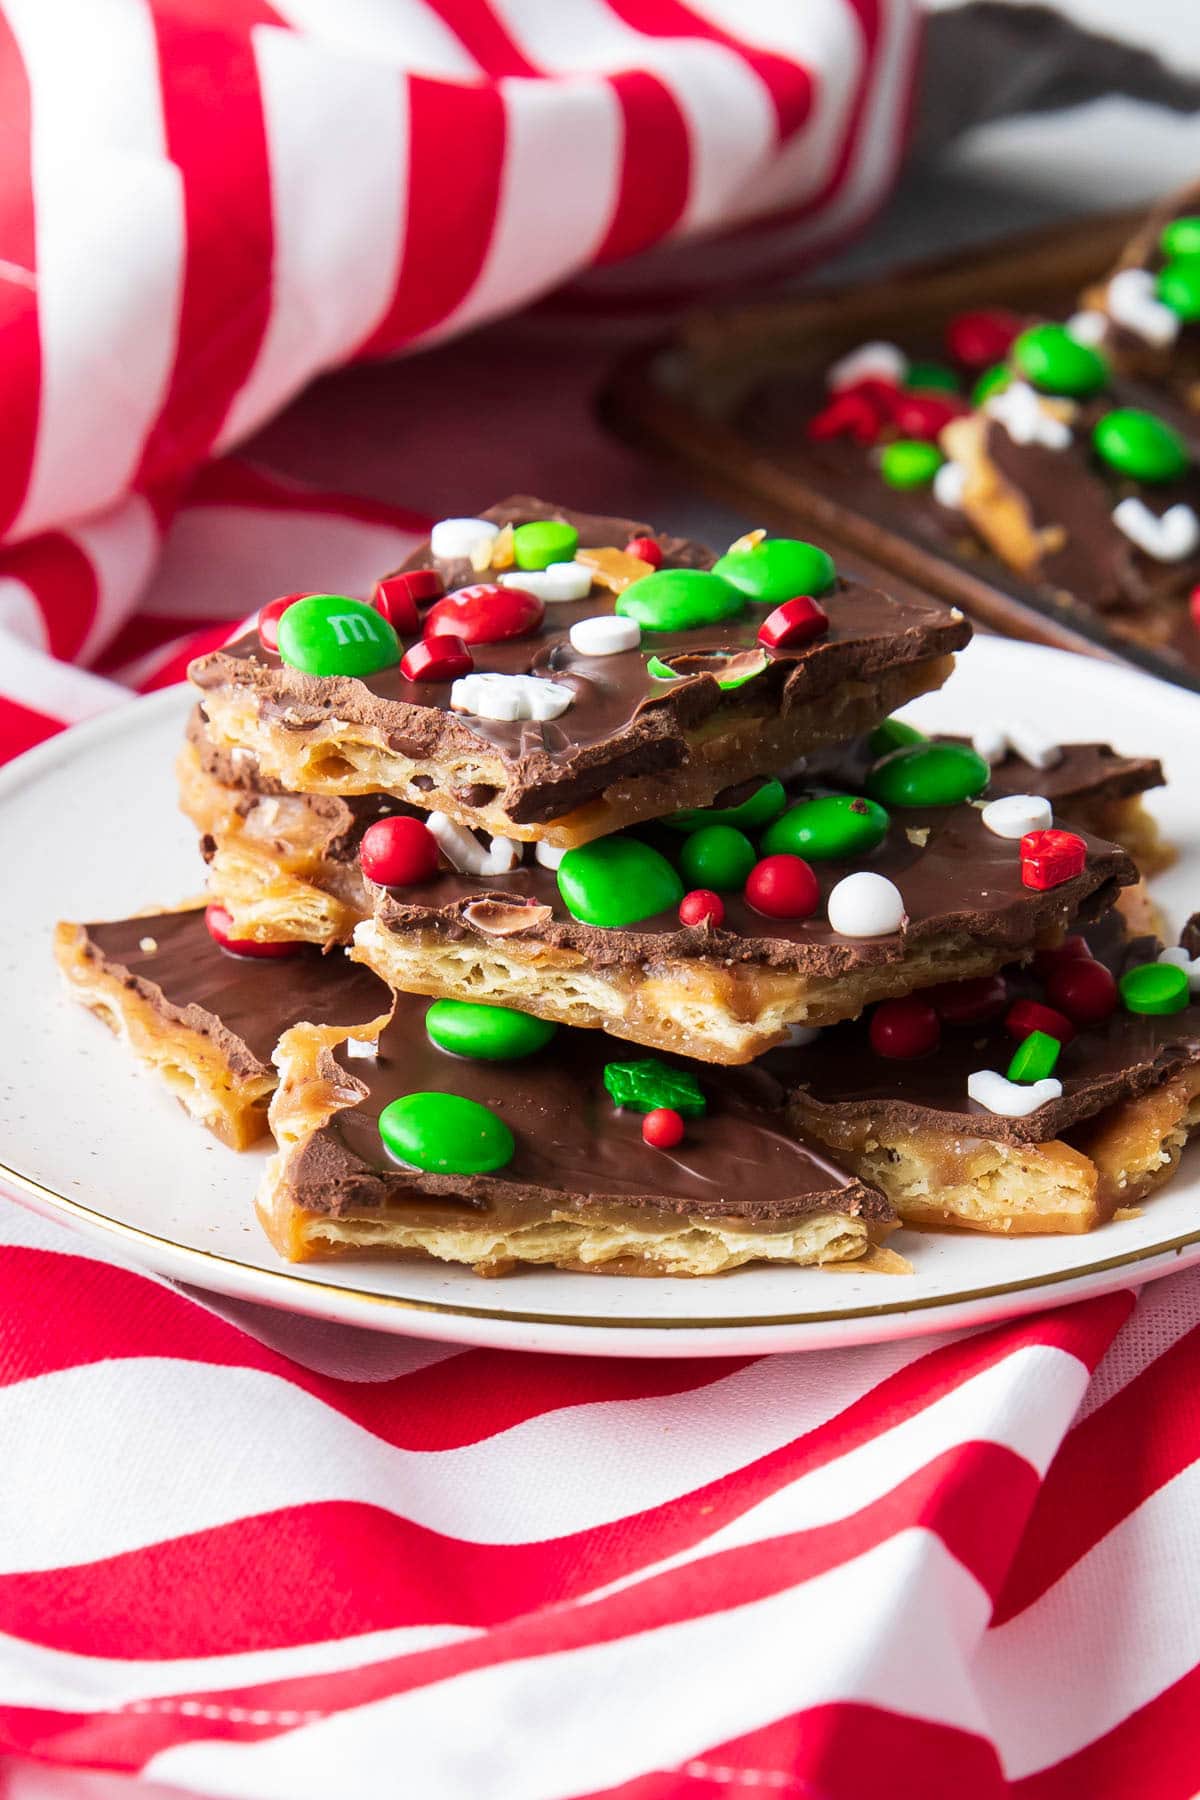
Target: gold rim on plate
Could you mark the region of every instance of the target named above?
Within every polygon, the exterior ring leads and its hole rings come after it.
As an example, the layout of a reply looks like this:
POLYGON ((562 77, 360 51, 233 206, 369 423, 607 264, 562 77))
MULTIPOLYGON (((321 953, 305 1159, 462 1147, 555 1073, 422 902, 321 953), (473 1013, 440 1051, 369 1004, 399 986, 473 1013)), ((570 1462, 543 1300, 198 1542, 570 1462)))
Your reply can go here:
POLYGON ((285 1269, 273 1270, 175 1241, 123 1222, 63 1195, 6 1164, 0 1162, 0 1179, 74 1218, 87 1221, 120 1238, 161 1247, 187 1259, 231 1269, 267 1281, 399 1310, 513 1323, 606 1330, 707 1331, 823 1324, 940 1309, 1054 1286, 1174 1254, 1200 1243, 1200 1227, 1171 1239, 1076 1267, 954 1293, 857 1307, 783 1315, 689 1319, 576 1315, 502 1310, 400 1296, 309 1279, 285 1269))

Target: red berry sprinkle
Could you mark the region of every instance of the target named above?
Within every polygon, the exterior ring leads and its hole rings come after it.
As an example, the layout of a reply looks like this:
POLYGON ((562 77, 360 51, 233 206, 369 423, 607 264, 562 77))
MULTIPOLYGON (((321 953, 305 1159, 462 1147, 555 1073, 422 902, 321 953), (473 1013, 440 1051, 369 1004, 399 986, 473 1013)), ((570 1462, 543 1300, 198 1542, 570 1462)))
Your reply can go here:
POLYGON ((841 392, 820 412, 810 419, 805 427, 807 436, 817 441, 848 435, 855 443, 865 446, 876 442, 890 412, 877 407, 858 387, 852 387, 841 392))
POLYGON ((1070 1042, 1076 1034, 1074 1024, 1063 1012, 1029 999, 1016 1001, 1005 1017, 1005 1029, 1014 1037, 1022 1041, 1033 1032, 1040 1031, 1056 1039, 1064 1045, 1070 1042))
POLYGON ((894 410, 894 423, 899 434, 906 439, 934 441, 948 424, 966 411, 965 404, 953 396, 940 394, 906 394, 901 397, 894 410))
POLYGON ((414 682, 446 682, 470 673, 474 666, 473 658, 465 643, 457 636, 437 636, 423 639, 411 645, 401 660, 400 671, 405 678, 414 682))
POLYGON ((367 829, 361 841, 359 859, 363 874, 380 886, 406 886, 430 880, 438 869, 438 850, 436 838, 420 820, 406 816, 395 816, 378 820, 367 829))
POLYGON ((544 603, 539 597, 523 589, 492 584, 478 584, 457 590, 433 606, 425 619, 424 633, 427 638, 454 636, 469 644, 496 643, 528 636, 540 630, 544 615, 544 603))
POLYGON ((952 1024, 970 1023, 997 1016, 1005 1007, 1008 997, 1007 984, 1003 974, 996 974, 940 984, 921 990, 921 998, 930 1002, 944 1022, 952 1024))
POLYGON ((745 883, 745 899, 755 910, 769 917, 785 919, 807 918, 816 911, 820 902, 820 888, 813 870, 802 858, 788 853, 779 853, 762 859, 752 869, 745 883))
POLYGON ((971 370, 981 370, 1004 359, 1023 323, 1015 314, 999 309, 964 311, 948 321, 945 336, 946 349, 954 360, 971 370))
POLYGON ((306 597, 305 593, 293 593, 272 601, 259 610, 257 624, 260 641, 264 649, 273 653, 278 653, 278 622, 283 613, 295 602, 306 597))
POLYGON ((392 625, 399 635, 411 635, 419 629, 419 604, 440 598, 445 590, 441 575, 436 569, 420 569, 392 575, 378 582, 372 596, 372 604, 392 625))
POLYGON ((1081 874, 1086 867, 1087 849, 1084 840, 1072 832, 1051 828, 1025 834, 1020 841, 1021 870, 1024 887, 1043 891, 1056 887, 1081 874))
POLYGON ((232 934, 234 921, 227 909, 218 903, 212 903, 205 908, 205 922, 210 935, 221 948, 235 955, 266 959, 279 959, 295 955, 301 947, 296 941, 259 942, 255 940, 235 938, 232 934))
POLYGON ((895 1060, 913 1059, 934 1050, 940 1041, 940 1021, 934 1006, 921 996, 915 995, 879 1003, 870 1018, 869 1035, 872 1047, 878 1055, 895 1060))
POLYGON ((820 605, 810 597, 799 596, 785 602, 773 610, 762 623, 758 633, 758 642, 768 648, 777 649, 798 647, 824 634, 829 626, 828 616, 820 605))
POLYGON ((725 906, 719 894, 712 890, 698 889, 686 893, 679 906, 679 916, 682 923, 688 926, 696 926, 708 924, 718 928, 725 920, 725 906))
POLYGON ((642 1124, 642 1136, 647 1145, 660 1149, 671 1149, 680 1143, 684 1135, 685 1127, 684 1120, 680 1113, 670 1108, 656 1108, 645 1114, 642 1124))
POLYGON ((626 546, 626 553, 650 564, 655 569, 660 568, 664 559, 662 549, 654 538, 645 536, 631 538, 626 546))
POLYGON ((1115 1009, 1118 1001, 1118 990, 1115 978, 1105 965, 1095 960, 1082 958, 1065 962, 1052 972, 1047 981, 1047 994, 1054 1007, 1064 1013, 1076 1024, 1087 1025, 1100 1023, 1109 1017, 1115 1009))
POLYGON ((1200 631, 1200 584, 1192 589, 1189 598, 1189 611, 1193 625, 1200 631))

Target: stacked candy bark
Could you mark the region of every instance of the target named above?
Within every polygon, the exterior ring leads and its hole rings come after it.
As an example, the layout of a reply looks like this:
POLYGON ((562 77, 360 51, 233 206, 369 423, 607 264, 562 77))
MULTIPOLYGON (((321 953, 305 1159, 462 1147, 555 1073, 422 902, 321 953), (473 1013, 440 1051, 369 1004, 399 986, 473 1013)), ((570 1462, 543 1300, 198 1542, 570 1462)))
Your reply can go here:
POLYGON ((199 704, 179 760, 183 805, 200 829, 215 901, 201 913, 62 929, 60 955, 84 1000, 118 1020, 143 1056, 168 1042, 197 1112, 213 1114, 213 1057, 250 1117, 271 1084, 264 1042, 283 1026, 269 1121, 278 1145, 257 1202, 271 1241, 293 1259, 367 1249, 445 1257, 494 1275, 528 1262, 646 1274, 717 1272, 749 1261, 832 1262, 863 1256, 901 1219, 1005 1230, 1084 1230, 1170 1171, 1200 1089, 1200 1032, 1189 994, 1190 956, 1130 935, 1114 903, 1138 876, 1129 852, 1159 854, 1139 797, 1161 772, 1096 745, 1061 749, 1003 721, 968 742, 930 741, 889 715, 896 704, 942 683, 970 631, 954 610, 861 587, 815 545, 750 533, 721 557, 632 521, 586 516, 518 497, 476 518, 447 520, 367 606, 333 595, 292 595, 262 610, 255 632, 192 666, 199 704))

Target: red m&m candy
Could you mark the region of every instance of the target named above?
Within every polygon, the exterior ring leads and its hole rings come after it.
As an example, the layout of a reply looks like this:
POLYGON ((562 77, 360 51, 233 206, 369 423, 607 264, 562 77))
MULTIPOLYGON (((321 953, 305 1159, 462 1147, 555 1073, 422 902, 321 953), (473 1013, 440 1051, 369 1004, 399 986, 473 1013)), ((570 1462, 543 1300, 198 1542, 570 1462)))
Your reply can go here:
POLYGON ((423 639, 411 645, 401 660, 400 671, 405 678, 414 682, 441 682, 450 681, 470 673, 474 666, 473 658, 465 643, 457 636, 436 636, 423 639))
POLYGON ((981 370, 1004 359, 1023 323, 1015 314, 1001 309, 965 311, 952 318, 947 326, 945 336, 946 349, 953 358, 968 369, 981 370))
POLYGON ((293 593, 274 600, 261 608, 258 615, 257 624, 260 641, 264 649, 274 653, 278 653, 278 622, 284 612, 297 601, 308 596, 303 593, 293 593))
POLYGON ((996 974, 940 984, 921 990, 921 997, 933 1006, 942 1020, 952 1024, 970 1023, 996 1016, 1003 1010, 1008 998, 1007 984, 1003 975, 996 974))
POLYGON ((540 629, 544 615, 544 603, 539 597, 523 589, 495 584, 477 584, 456 591, 433 606, 426 618, 424 630, 427 637, 454 636, 469 644, 487 644, 525 637, 540 629))
POLYGON ((1036 1030, 1056 1039, 1065 1046, 1075 1035, 1075 1026, 1065 1014, 1053 1008, 1029 999, 1015 1002, 1005 1017, 1005 1028, 1015 1038, 1023 1040, 1036 1030))
POLYGON ((829 619, 823 608, 809 596, 798 596, 776 607, 765 619, 758 632, 758 642, 768 648, 777 649, 797 647, 822 635, 829 629, 829 619))
POLYGON ((276 959, 288 957, 298 952, 300 945, 294 941, 264 942, 233 937, 233 919, 226 908, 217 903, 212 903, 205 908, 205 924, 215 942, 230 953, 253 958, 276 959))
POLYGON ((815 442, 847 435, 855 442, 864 446, 872 444, 878 439, 886 417, 865 395, 854 387, 839 393, 826 407, 807 422, 806 433, 815 442))
POLYGON ((647 1145, 661 1149, 669 1149, 678 1145, 684 1136, 685 1126, 683 1116, 672 1108, 656 1108, 645 1114, 642 1123, 642 1136, 647 1145))
POLYGON ((688 926, 707 924, 717 928, 723 923, 725 916, 725 906, 719 894, 710 889, 695 889, 685 895, 679 906, 679 916, 682 923, 688 926))
POLYGON ((1036 972, 1043 981, 1047 980, 1052 972, 1066 962, 1080 960, 1091 960, 1092 954, 1085 938, 1078 934, 1070 934, 1057 946, 1040 950, 1034 956, 1033 965, 1036 972))
POLYGON ((1110 970, 1103 964, 1090 958, 1078 958, 1064 961, 1047 978, 1047 993, 1052 1005, 1078 1024, 1097 1024, 1108 1018, 1116 1008, 1118 997, 1117 983, 1110 970))
POLYGON ((806 918, 815 912, 820 902, 819 883, 809 864, 799 857, 788 853, 779 853, 762 859, 752 869, 746 881, 744 891, 747 902, 757 911, 769 917, 784 919, 806 918))
POLYGON ((436 873, 438 864, 437 841, 427 827, 417 819, 405 816, 397 816, 378 820, 367 829, 360 844, 359 859, 363 874, 380 886, 404 886, 426 881, 436 873))
POLYGON ((648 563, 654 568, 660 568, 663 562, 663 550, 654 538, 643 536, 631 538, 626 546, 626 553, 648 563))
POLYGON ((907 1060, 926 1054, 936 1048, 940 1040, 940 1023, 937 1011, 926 999, 914 994, 903 998, 882 1002, 875 1009, 870 1019, 869 1036, 872 1047, 877 1054, 893 1060, 907 1060))
POLYGON ((441 574, 433 568, 396 573, 378 582, 372 596, 372 604, 401 636, 415 633, 419 626, 419 605, 440 598, 445 591, 441 574))
POLYGON ((1192 589, 1189 598, 1189 611, 1192 622, 1196 628, 1200 630, 1200 585, 1192 589))
POLYGON ((1022 885, 1035 890, 1049 890, 1083 873, 1087 859, 1087 849, 1084 840, 1074 833, 1054 828, 1025 833, 1020 842, 1022 885))

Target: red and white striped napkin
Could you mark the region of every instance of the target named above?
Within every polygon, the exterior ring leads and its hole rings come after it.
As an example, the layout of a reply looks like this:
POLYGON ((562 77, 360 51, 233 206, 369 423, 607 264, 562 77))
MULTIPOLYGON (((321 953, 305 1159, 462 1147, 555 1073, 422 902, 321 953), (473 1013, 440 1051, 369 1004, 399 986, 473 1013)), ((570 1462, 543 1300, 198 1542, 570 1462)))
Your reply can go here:
MULTIPOLYGON (((807 1800, 1165 1798, 1200 1789, 1194 1713, 1200 1640, 1196 1539, 1200 1276, 967 1335, 822 1356, 687 1362, 591 1360, 432 1348, 182 1292, 4 1201, 0 1206, 0 1800, 103 1800, 184 1792, 249 1800, 706 1800, 762 1793, 807 1800)), ((191 645, 217 641, 266 597, 304 585, 359 593, 408 550, 425 521, 398 508, 294 490, 226 454, 318 371, 455 333, 583 276, 562 305, 603 309, 671 300, 743 270, 805 255, 852 229, 877 201, 896 163, 915 44, 908 0, 77 0, 0 0, 0 755, 181 674, 191 645)))

